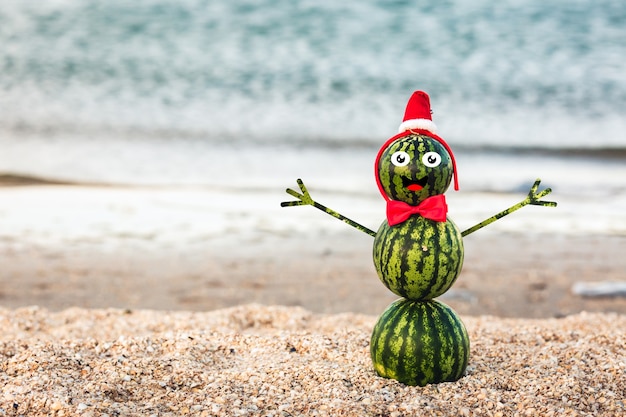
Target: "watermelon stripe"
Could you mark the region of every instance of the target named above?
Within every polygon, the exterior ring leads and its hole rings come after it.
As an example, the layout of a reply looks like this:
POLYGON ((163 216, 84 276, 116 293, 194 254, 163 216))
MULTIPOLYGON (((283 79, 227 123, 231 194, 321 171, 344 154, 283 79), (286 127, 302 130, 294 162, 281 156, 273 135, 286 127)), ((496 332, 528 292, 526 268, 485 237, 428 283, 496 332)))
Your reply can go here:
POLYGON ((396 369, 402 369, 400 362, 402 358, 401 353, 404 339, 398 335, 395 329, 404 327, 406 320, 406 311, 409 306, 403 305, 401 309, 394 314, 393 327, 389 328, 390 334, 389 340, 392 342, 386 346, 391 349, 392 354, 390 366, 392 366, 396 369))
POLYGON ((435 364, 440 364, 445 356, 443 355, 449 355, 448 349, 452 342, 447 336, 445 329, 448 323, 442 323, 438 308, 430 308, 427 314, 428 316, 430 328, 435 329, 440 339, 440 345, 439 349, 433 349, 434 353, 432 363, 432 367, 439 371, 432 377, 436 380, 445 380, 443 372, 440 366, 435 367, 435 364))
MULTIPOLYGON (((453 261, 450 263, 455 263, 455 261, 458 257, 456 252, 452 251, 448 254, 441 251, 438 253, 439 265, 441 265, 441 272, 439 267, 436 272, 436 276, 442 275, 447 277, 450 272, 447 267, 449 263, 448 260, 453 261)), ((451 244, 450 243, 455 241, 452 236, 452 232, 456 231, 452 228, 445 228, 442 233, 439 234, 439 247, 445 247, 451 244)), ((456 279, 456 276, 450 286, 445 280, 440 280, 433 289, 432 293, 436 294, 440 294, 446 291, 456 279)))
POLYGON ((451 357, 455 358, 452 374, 448 375, 446 380, 453 381, 461 377, 465 369, 465 367, 468 361, 469 353, 469 338, 465 328, 456 315, 452 315, 452 310, 448 308, 447 310, 442 310, 445 314, 450 327, 454 329, 454 338, 462 341, 462 343, 454 344, 454 350, 451 357))
MULTIPOLYGON (((410 339, 403 337, 396 332, 394 332, 396 339, 400 339, 402 341, 397 351, 397 368, 395 369, 401 370, 406 369, 406 365, 407 353, 407 347, 410 353, 410 339)), ((401 311, 396 312, 397 321, 396 319, 397 324, 394 328, 394 330, 398 328, 409 328, 411 322, 412 317, 410 313, 406 311, 411 306, 407 305, 403 305, 401 311)))
MULTIPOLYGON (((423 291, 426 295, 422 298, 434 298, 433 294, 438 282, 438 257, 442 252, 435 232, 440 224, 436 222, 428 220, 423 220, 423 228, 430 223, 431 228, 428 228, 431 232, 425 241, 428 247, 428 256, 424 258, 424 266, 428 271, 432 271, 430 280, 427 281, 423 291)), ((423 272, 426 269, 422 269, 423 272)))
MULTIPOLYGON (((378 357, 376 358, 378 363, 383 363, 384 358, 382 354, 383 353, 382 346, 389 346, 391 343, 391 338, 394 332, 393 329, 397 327, 397 323, 393 323, 393 316, 392 311, 386 312, 381 317, 377 326, 380 325, 380 335, 378 339, 381 343, 380 347, 376 345, 376 350, 378 357)), ((382 376, 386 376, 386 366, 381 369, 385 374, 382 376)))
MULTIPOLYGON (((419 348, 417 341, 412 338, 404 338, 407 340, 405 343, 406 348, 404 353, 403 364, 403 369, 414 369, 418 362, 416 353, 419 348)), ((407 334, 417 334, 419 321, 419 317, 417 317, 411 313, 407 328, 407 334)), ((405 374, 404 379, 410 376, 405 374)))
POLYGON ((440 333, 442 336, 442 346, 439 352, 439 358, 438 362, 440 371, 440 379, 443 381, 449 381, 452 375, 456 374, 456 369, 455 365, 460 344, 462 343, 462 339, 457 338, 458 333, 457 331, 458 323, 454 320, 449 320, 449 316, 446 314, 450 308, 446 306, 446 308, 441 308, 437 309, 438 322, 441 329, 440 333), (460 341, 460 343, 456 343, 455 341, 460 341))
POLYGON ((457 364, 457 373, 453 377, 458 379, 462 376, 465 370, 466 364, 469 362, 470 344, 469 336, 465 327, 463 326, 459 326, 460 337, 464 342, 459 346, 459 353, 456 357, 458 361, 457 364))
MULTIPOLYGON (((400 253, 404 253, 405 249, 402 245, 407 241, 404 239, 395 239, 395 234, 390 234, 388 238, 391 244, 389 245, 390 249, 388 253, 389 258, 393 260, 394 264, 397 268, 393 276, 397 276, 397 280, 395 283, 389 282, 390 285, 394 285, 396 289, 406 288, 408 284, 406 275, 402 272, 407 270, 406 257, 402 256, 396 256, 400 253)), ((400 230, 400 236, 402 236, 402 232, 406 232, 406 230, 400 230)))
POLYGON ((404 316, 408 306, 399 304, 397 309, 390 309, 385 312, 386 317, 382 322, 383 324, 381 334, 379 340, 384 342, 380 346, 376 345, 377 358, 379 363, 383 364, 384 376, 396 378, 395 374, 390 374, 389 369, 399 369, 398 364, 399 356, 395 349, 397 336, 396 329, 401 328, 400 322, 404 316), (386 358, 385 353, 388 348, 394 354, 386 358), (385 346, 385 350, 381 348, 385 346))
POLYGON ((453 340, 459 338, 460 334, 458 330, 458 326, 455 326, 455 321, 444 309, 441 314, 445 315, 445 320, 449 328, 453 329, 453 334, 448 335, 449 345, 448 344, 449 350, 448 355, 453 360, 449 363, 443 364, 441 366, 447 368, 445 373, 442 377, 442 379, 447 381, 455 377, 458 372, 458 364, 461 362, 459 358, 463 349, 462 344, 454 344, 453 340))
MULTIPOLYGON (((432 345, 435 344, 435 338, 431 331, 436 329, 436 324, 432 319, 434 311, 427 305, 419 305, 421 308, 422 323, 421 330, 421 334, 416 335, 422 340, 421 353, 422 358, 421 363, 422 378, 415 381, 419 385, 425 385, 430 380, 438 380, 437 376, 434 369, 437 362, 436 351, 432 345)), ((418 351, 415 356, 419 355, 418 351)))

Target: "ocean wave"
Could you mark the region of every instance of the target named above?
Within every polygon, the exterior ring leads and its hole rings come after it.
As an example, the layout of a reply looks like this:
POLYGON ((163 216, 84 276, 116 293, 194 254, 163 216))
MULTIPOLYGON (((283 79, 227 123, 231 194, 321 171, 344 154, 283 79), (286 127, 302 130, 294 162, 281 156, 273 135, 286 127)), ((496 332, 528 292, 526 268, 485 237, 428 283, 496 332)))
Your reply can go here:
MULTIPOLYGON (((623 76, 623 58, 626 54, 626 3, 614 0, 552 1, 535 0, 471 1, 455 0, 435 3, 311 0, 279 3, 275 0, 212 2, 204 0, 73 1, 57 0, 43 3, 32 0, 0 3, 0 171, 18 177, 3 182, 36 183, 66 178, 78 183, 131 184, 217 184, 227 175, 246 185, 251 175, 230 170, 239 154, 249 167, 256 185, 279 183, 277 178, 326 159, 344 169, 358 169, 356 159, 369 169, 378 146, 395 134, 411 91, 421 89, 429 92, 439 134, 448 141, 455 153, 470 160, 501 160, 504 169, 520 158, 532 168, 535 157, 550 158, 549 165, 572 161, 593 173, 586 163, 611 165, 611 171, 626 159, 625 120, 626 80, 623 76)), ((510 189, 509 182, 494 180, 497 187, 483 184, 479 174, 475 179, 476 189, 510 189)), ((550 172, 575 193, 578 185, 554 169, 550 172)), ((337 167, 331 174, 319 173, 329 185, 343 172, 337 167)), ((600 179, 587 175, 586 189, 600 188, 600 179)))
POLYGON ((505 139, 517 145, 543 140, 531 137, 532 129, 539 129, 550 144, 586 144, 591 133, 597 146, 612 147, 619 145, 626 127, 620 110, 626 107, 626 81, 623 76, 623 58, 626 54, 626 7, 623 2, 612 0, 570 2, 533 0, 492 2, 456 0, 434 4, 368 1, 339 4, 330 0, 278 4, 275 0, 251 2, 223 2, 158 0, 87 2, 4 2, 0 4, 0 124, 5 127, 25 126, 34 131, 82 132, 85 137, 92 131, 154 132, 165 136, 248 137, 283 140, 293 136, 312 141, 320 139, 350 142, 363 137, 373 143, 396 128, 406 100, 415 88, 430 92, 436 118, 445 124, 451 141, 464 144, 470 141, 491 145, 505 139), (466 134, 477 129, 481 134, 466 134))

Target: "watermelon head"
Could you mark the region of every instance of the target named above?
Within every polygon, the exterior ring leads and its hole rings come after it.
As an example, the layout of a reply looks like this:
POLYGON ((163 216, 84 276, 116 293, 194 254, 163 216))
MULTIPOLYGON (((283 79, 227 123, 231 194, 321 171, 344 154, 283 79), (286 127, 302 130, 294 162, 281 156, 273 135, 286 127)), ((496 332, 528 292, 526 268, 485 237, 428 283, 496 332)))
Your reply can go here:
POLYGON ((410 134, 398 138, 387 145, 385 149, 381 150, 377 163, 377 179, 381 193, 388 199, 402 201, 412 205, 417 205, 428 197, 444 193, 448 188, 452 180, 454 168, 452 158, 444 146, 436 140, 426 135, 420 134, 410 134))

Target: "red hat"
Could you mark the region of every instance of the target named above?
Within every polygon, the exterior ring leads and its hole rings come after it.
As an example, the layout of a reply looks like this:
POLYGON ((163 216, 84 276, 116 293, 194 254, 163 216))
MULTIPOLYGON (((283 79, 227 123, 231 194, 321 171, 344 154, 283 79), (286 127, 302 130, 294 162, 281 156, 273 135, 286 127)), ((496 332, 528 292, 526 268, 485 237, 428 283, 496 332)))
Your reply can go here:
MULTIPOLYGON (((410 98, 408 102, 403 120, 399 128, 399 133, 385 142, 379 151, 375 163, 375 169, 377 170, 378 163, 383 152, 390 144, 396 140, 412 133, 423 134, 439 142, 446 150, 450 156, 453 165, 454 185, 455 190, 459 190, 456 163, 454 155, 448 144, 442 138, 435 134, 436 130, 436 126, 432 120, 430 102, 428 94, 422 91, 415 91, 410 98)), ((378 175, 375 176, 380 190, 384 194, 378 175)))
POLYGON ((436 126, 432 120, 429 96, 424 91, 415 91, 410 98, 407 105, 402 123, 399 128, 399 133, 412 129, 423 129, 435 133, 437 129, 436 126))

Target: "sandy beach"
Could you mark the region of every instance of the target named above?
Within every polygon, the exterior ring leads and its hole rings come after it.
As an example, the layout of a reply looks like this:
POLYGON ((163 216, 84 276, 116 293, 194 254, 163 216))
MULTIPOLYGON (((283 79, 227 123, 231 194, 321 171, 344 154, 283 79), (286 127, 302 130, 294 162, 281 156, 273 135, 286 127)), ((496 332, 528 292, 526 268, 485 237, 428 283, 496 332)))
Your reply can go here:
MULTIPOLYGON (((5 245, 0 251, 0 304, 10 308, 34 305, 56 310, 73 307, 204 311, 250 303, 297 306, 319 313, 336 313, 349 312, 376 315, 396 297, 379 282, 371 260, 371 239, 349 233, 322 237, 310 242, 304 239, 267 236, 243 249, 192 246, 188 249, 148 249, 130 242, 113 250, 90 248, 32 247, 18 250, 5 245), (262 254, 266 247, 272 248, 266 255, 262 254)), ((441 298, 462 314, 533 318, 559 317, 583 311, 626 313, 626 299, 622 297, 585 298, 575 295, 571 290, 575 282, 624 281, 626 261, 623 255, 625 238, 612 236, 558 237, 496 234, 476 237, 466 241, 466 257, 463 272, 451 290, 441 298)))
POLYGON ((0 309, 1 338, 0 353, 2 360, 0 407, 1 415, 114 416, 177 416, 182 415, 215 416, 261 415, 268 416, 407 416, 618 416, 626 414, 626 364, 624 356, 626 319, 624 315, 583 313, 560 319, 504 319, 491 316, 464 317, 473 345, 467 374, 456 382, 412 388, 375 375, 368 355, 369 334, 376 317, 351 313, 332 315, 315 314, 298 307, 269 307, 249 305, 210 312, 161 312, 145 310, 71 309, 55 313, 41 308, 0 309))

